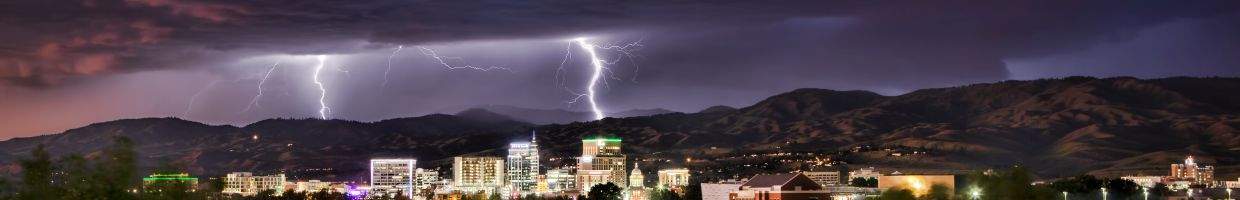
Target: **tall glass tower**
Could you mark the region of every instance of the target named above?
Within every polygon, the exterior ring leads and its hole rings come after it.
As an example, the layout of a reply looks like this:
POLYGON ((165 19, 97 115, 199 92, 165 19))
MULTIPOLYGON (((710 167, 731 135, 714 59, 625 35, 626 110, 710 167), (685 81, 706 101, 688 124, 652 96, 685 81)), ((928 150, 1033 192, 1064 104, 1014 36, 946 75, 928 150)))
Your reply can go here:
POLYGON ((539 174, 539 163, 538 146, 536 142, 536 134, 532 133, 531 138, 529 142, 518 142, 510 143, 509 152, 507 158, 507 178, 513 190, 522 194, 527 194, 534 191, 536 184, 537 177, 539 174))

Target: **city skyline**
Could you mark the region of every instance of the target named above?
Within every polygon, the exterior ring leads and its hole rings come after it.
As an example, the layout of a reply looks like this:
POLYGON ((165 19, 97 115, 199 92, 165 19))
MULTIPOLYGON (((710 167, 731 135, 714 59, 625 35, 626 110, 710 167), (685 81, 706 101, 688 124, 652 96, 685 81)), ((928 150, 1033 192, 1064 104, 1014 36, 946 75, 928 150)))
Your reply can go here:
POLYGON ((0 10, 0 199, 231 200, 303 199, 308 200, 1008 200, 1228 199, 1240 188, 1240 40, 1240 0, 1159 1, 1073 0, 948 1, 792 0, 765 1, 647 0, 612 1, 510 0, 446 1, 398 0, 342 1, 308 0, 4 0, 0 10))

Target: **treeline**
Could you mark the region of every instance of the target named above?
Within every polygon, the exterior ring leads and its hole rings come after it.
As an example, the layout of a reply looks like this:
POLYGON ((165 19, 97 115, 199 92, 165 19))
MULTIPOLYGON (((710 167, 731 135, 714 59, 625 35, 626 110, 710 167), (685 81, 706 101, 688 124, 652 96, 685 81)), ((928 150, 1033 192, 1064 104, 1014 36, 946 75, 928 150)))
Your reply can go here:
MULTIPOLYGON (((89 199, 112 200, 286 200, 347 200, 346 194, 324 191, 307 193, 287 191, 278 196, 275 191, 265 191, 249 197, 222 194, 223 183, 218 180, 209 182, 204 189, 195 188, 187 183, 183 185, 160 185, 156 188, 144 188, 138 178, 137 155, 134 142, 127 137, 114 137, 111 145, 98 154, 88 157, 77 154, 70 154, 53 159, 44 146, 40 145, 32 150, 29 158, 20 160, 21 173, 19 182, 15 184, 0 178, 0 200, 78 200, 89 199)), ((409 199, 402 197, 395 198, 377 198, 381 200, 409 199)))
POLYGON ((6 185, 2 199, 42 199, 46 200, 69 199, 114 199, 118 200, 137 199, 139 195, 135 195, 136 155, 133 142, 129 138, 119 137, 113 139, 113 145, 105 149, 93 159, 88 159, 82 155, 74 154, 69 154, 53 160, 42 144, 31 151, 31 157, 20 161, 21 171, 21 180, 19 185, 6 185))

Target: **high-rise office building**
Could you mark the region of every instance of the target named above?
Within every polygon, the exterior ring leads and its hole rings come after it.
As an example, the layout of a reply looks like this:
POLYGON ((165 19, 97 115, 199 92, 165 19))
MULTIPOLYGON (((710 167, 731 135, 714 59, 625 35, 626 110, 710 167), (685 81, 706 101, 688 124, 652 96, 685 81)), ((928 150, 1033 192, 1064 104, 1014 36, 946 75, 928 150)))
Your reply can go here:
POLYGON ((277 196, 281 195, 284 191, 284 187, 287 181, 285 174, 279 174, 264 176, 256 176, 249 172, 234 172, 226 175, 224 179, 225 187, 221 192, 225 194, 236 194, 244 196, 251 196, 263 191, 273 190, 277 196))
POLYGON ((621 151, 621 139, 615 138, 596 137, 596 138, 582 140, 582 156, 578 158, 577 181, 577 186, 583 193, 587 193, 592 186, 603 184, 612 183, 622 188, 627 188, 626 173, 626 157, 621 151))
POLYGON ((492 193, 504 185, 506 173, 505 172, 505 162, 504 158, 498 157, 458 157, 453 158, 453 171, 454 187, 462 192, 471 193, 481 191, 488 193, 492 193))
POLYGON ((539 163, 538 146, 534 137, 537 135, 532 135, 529 142, 516 142, 510 144, 506 165, 507 179, 515 191, 524 194, 532 192, 535 189, 537 176, 539 175, 539 163))
POLYGON ((370 171, 371 191, 370 195, 379 195, 394 196, 398 193, 402 194, 407 197, 413 196, 415 174, 414 172, 416 161, 415 159, 406 159, 399 158, 395 159, 370 159, 370 171))

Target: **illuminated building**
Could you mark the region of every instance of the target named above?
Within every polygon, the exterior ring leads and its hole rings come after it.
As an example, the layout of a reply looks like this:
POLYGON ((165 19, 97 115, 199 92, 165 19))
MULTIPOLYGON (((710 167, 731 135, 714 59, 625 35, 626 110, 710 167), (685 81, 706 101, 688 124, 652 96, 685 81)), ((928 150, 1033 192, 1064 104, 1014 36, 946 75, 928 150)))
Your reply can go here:
POLYGON ((243 196, 252 196, 260 192, 270 190, 274 191, 277 196, 283 193, 286 182, 286 178, 285 174, 279 174, 264 176, 255 176, 249 172, 234 172, 226 175, 224 179, 225 187, 221 192, 225 194, 235 194, 243 196))
POLYGON ((847 177, 851 179, 859 178, 866 179, 872 179, 870 178, 876 179, 881 175, 875 168, 871 167, 867 168, 864 168, 856 170, 850 171, 847 177))
POLYGON ((1208 185, 1213 182, 1213 178, 1214 170, 1213 166, 1200 166, 1197 164, 1192 156, 1188 156, 1185 160, 1183 164, 1172 164, 1171 166, 1170 175, 1168 179, 1180 181, 1187 181, 1193 184, 1208 185))
POLYGON ((728 180, 715 183, 702 183, 701 186, 702 200, 728 200, 728 195, 733 192, 738 191, 742 184, 743 184, 748 180, 728 180))
POLYGON ((1224 182, 1220 185, 1223 185, 1224 188, 1240 188, 1240 178, 1236 178, 1238 179, 1235 181, 1221 181, 1224 182))
POLYGON ((510 144, 507 160, 507 179, 517 193, 526 194, 532 192, 536 185, 535 180, 539 174, 539 163, 538 146, 532 134, 530 142, 518 142, 510 144))
POLYGON ((666 169, 658 171, 658 187, 671 189, 675 190, 679 190, 684 187, 689 185, 689 179, 690 174, 688 169, 666 169))
POLYGON ((440 181, 439 171, 434 170, 418 168, 415 171, 415 183, 414 181, 415 190, 419 191, 429 189, 433 189, 436 183, 440 181))
POLYGON ((878 188, 882 190, 899 189, 907 189, 912 191, 916 197, 927 194, 931 187, 935 185, 941 185, 947 187, 948 191, 955 191, 955 175, 902 175, 881 175, 878 179, 878 188))
POLYGON ((178 173, 174 174, 153 174, 143 178, 142 190, 148 192, 152 191, 173 190, 195 191, 198 186, 198 178, 190 176, 186 173, 178 173))
POLYGON ((834 186, 843 185, 841 173, 836 171, 828 171, 824 172, 818 171, 812 172, 805 172, 801 173, 808 177, 821 185, 826 186, 834 186))
POLYGON ((626 173, 626 157, 621 151, 621 139, 615 138, 607 138, 600 137, 591 139, 582 139, 582 155, 578 160, 576 187, 583 191, 581 193, 587 193, 592 186, 603 184, 612 183, 622 188, 627 188, 626 173))
POLYGON ((738 190, 728 193, 728 200, 822 200, 831 199, 831 195, 828 191, 824 190, 822 186, 802 174, 796 173, 792 174, 771 174, 757 175, 750 179, 740 186, 738 190))
POLYGON ((628 183, 629 187, 625 191, 625 199, 630 200, 644 200, 648 199, 649 194, 647 189, 644 183, 645 181, 643 173, 640 169, 639 165, 635 163, 634 168, 630 172, 628 179, 628 183))
POLYGON ((1120 179, 1128 180, 1133 182, 1142 187, 1152 188, 1158 183, 1162 183, 1165 177, 1159 176, 1125 176, 1120 179))
POLYGON ((542 194, 546 193, 551 192, 546 175, 540 175, 536 178, 535 182, 536 182, 533 193, 537 194, 542 194))
POLYGON ((645 200, 649 199, 649 191, 644 187, 629 187, 628 189, 624 190, 623 197, 624 200, 645 200))
POLYGON ((488 193, 498 192, 495 190, 505 185, 505 163, 504 158, 498 157, 454 157, 453 162, 453 172, 454 186, 456 189, 466 193, 473 193, 481 191, 488 193))
POLYGON ((569 166, 568 167, 549 169, 546 174, 546 181, 548 186, 548 190, 552 192, 558 192, 571 191, 576 190, 576 176, 575 167, 569 166))
POLYGON ((643 173, 640 169, 638 165, 639 164, 635 164, 633 169, 630 173, 628 183, 630 187, 645 187, 645 185, 644 181, 645 181, 643 173))
POLYGON ((297 192, 310 193, 322 191, 326 191, 330 192, 334 191, 332 187, 332 182, 323 182, 319 180, 310 180, 308 181, 301 181, 295 182, 295 186, 294 191, 297 192))
POLYGON ((369 195, 375 195, 394 196, 399 193, 407 197, 412 196, 415 176, 414 170, 416 166, 416 159, 407 159, 398 158, 394 159, 370 159, 370 191, 369 195))

